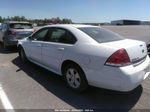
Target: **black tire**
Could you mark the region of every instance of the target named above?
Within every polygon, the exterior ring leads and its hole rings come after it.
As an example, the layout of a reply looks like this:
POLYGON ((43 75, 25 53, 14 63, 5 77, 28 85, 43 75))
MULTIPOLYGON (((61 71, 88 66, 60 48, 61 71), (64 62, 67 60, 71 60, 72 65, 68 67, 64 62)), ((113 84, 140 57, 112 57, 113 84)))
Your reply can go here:
MULTIPOLYGON (((88 85, 85 75, 83 71, 78 65, 74 64, 69 64, 64 68, 63 73, 64 79, 68 87, 72 89, 74 91, 78 92, 82 92, 87 89, 88 85), (71 86, 71 85, 68 80, 67 75, 70 69, 71 70, 72 69, 76 70, 74 71, 77 72, 79 77, 80 77, 80 80, 79 79, 74 77, 74 80, 79 80, 77 81, 80 82, 80 85, 75 88, 71 86)), ((73 86, 74 84, 75 86, 75 81, 74 82, 73 86)))
POLYGON ((19 56, 22 62, 26 63, 27 61, 28 63, 28 60, 25 53, 23 48, 21 47, 19 47, 19 56))
POLYGON ((6 52, 9 48, 9 46, 7 46, 5 41, 3 41, 3 47, 6 52))

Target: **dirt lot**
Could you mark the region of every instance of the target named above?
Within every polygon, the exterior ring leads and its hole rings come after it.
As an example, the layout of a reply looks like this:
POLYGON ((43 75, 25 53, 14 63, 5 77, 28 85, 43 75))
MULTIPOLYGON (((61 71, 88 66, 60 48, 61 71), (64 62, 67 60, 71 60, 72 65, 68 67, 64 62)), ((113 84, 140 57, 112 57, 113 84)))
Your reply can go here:
POLYGON ((144 25, 146 26, 139 25, 141 26, 101 26, 103 27, 113 31, 120 34, 121 35, 127 38, 139 40, 146 41, 144 42, 150 43, 150 25, 148 26, 144 25))

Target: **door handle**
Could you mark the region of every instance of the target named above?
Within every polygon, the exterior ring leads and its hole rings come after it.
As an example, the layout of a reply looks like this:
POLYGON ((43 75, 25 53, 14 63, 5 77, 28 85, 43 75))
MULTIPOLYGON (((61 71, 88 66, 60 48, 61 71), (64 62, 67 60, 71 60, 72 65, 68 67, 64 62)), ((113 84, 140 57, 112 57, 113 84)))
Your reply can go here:
POLYGON ((37 47, 41 47, 43 45, 39 44, 38 43, 37 47))
POLYGON ((64 51, 64 48, 58 48, 59 51, 64 51))

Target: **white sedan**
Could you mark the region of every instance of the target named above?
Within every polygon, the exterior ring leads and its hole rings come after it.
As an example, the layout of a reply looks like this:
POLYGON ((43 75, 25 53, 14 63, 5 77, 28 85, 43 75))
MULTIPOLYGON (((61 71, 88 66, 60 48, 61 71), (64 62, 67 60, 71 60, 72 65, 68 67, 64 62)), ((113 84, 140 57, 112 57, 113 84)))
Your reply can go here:
POLYGON ((110 31, 97 26, 83 25, 50 25, 40 29, 29 37, 22 40, 19 40, 18 44, 19 52, 20 57, 23 62, 30 61, 55 73, 63 76, 67 84, 71 89, 76 91, 80 91, 80 92, 84 90, 90 85, 98 87, 103 88, 119 91, 128 91, 132 90, 142 83, 146 79, 150 73, 150 61, 149 57, 147 53, 147 48, 145 43, 141 41, 126 39, 117 34, 110 31))

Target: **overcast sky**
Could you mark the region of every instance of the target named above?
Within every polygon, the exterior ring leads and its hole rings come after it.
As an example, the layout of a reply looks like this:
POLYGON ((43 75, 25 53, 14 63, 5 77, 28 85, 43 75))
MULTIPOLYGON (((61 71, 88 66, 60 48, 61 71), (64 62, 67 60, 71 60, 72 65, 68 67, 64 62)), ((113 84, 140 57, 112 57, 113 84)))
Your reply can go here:
POLYGON ((112 20, 123 19, 147 20, 150 20, 150 0, 0 0, 0 16, 4 17, 11 16, 24 16, 30 19, 50 18, 55 17, 65 18, 69 18, 73 20, 75 22, 108 22, 112 20))

